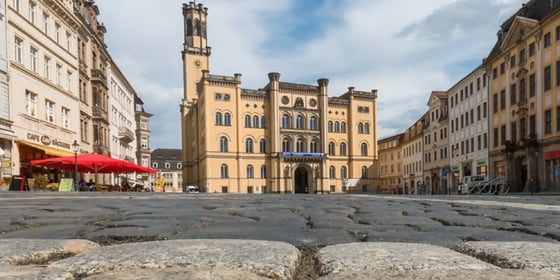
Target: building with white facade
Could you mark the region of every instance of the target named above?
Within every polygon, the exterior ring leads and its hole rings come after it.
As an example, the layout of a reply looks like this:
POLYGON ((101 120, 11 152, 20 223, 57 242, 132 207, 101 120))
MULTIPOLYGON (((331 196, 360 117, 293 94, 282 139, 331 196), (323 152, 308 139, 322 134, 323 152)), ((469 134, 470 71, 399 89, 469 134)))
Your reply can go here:
POLYGON ((426 116, 424 134, 424 180, 430 193, 435 194, 449 194, 448 183, 449 164, 448 129, 448 99, 447 92, 443 91, 432 91, 428 102, 429 110, 426 116))
POLYGON ((488 77, 484 68, 481 66, 470 73, 448 90, 449 98, 449 123, 450 131, 449 146, 451 153, 450 163, 451 171, 451 182, 453 191, 456 192, 458 184, 463 176, 476 175, 488 176, 488 77))

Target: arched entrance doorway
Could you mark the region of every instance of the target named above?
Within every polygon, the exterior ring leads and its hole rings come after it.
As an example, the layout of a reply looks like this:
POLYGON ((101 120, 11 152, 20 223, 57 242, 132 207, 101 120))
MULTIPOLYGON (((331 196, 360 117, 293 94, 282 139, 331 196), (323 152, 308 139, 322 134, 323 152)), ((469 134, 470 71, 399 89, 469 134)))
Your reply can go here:
POLYGON ((307 169, 304 167, 300 167, 295 170, 294 180, 295 186, 295 193, 309 193, 309 188, 308 181, 309 183, 307 169))

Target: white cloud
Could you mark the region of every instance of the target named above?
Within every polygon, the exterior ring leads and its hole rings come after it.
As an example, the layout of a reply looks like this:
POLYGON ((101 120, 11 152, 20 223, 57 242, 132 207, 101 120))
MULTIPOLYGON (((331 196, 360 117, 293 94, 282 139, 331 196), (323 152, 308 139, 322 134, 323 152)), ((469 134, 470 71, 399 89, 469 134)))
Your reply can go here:
MULTIPOLYGON (((242 73, 243 88, 259 88, 267 84, 267 72, 279 71, 283 81, 314 84, 318 78, 330 78, 329 91, 331 96, 342 94, 350 85, 359 90, 379 89, 378 111, 379 137, 401 132, 421 116, 426 109, 427 99, 432 90, 445 90, 474 69, 490 51, 495 41, 495 35, 501 23, 521 6, 522 0, 436 0, 424 1, 362 0, 348 1, 324 0, 304 11, 294 10, 293 5, 303 5, 298 1, 207 0, 203 2, 208 9, 208 28, 209 44, 212 48, 211 73, 228 75, 242 73), (309 35, 297 38, 289 36, 300 35, 308 28, 313 28, 309 35)), ((182 47, 183 23, 181 8, 185 1, 171 0, 162 1, 150 0, 97 0, 102 20, 109 30, 106 39, 109 51, 143 100, 148 111, 152 114, 152 148, 179 148, 181 132, 179 106, 182 96, 182 65, 180 53, 182 47)))

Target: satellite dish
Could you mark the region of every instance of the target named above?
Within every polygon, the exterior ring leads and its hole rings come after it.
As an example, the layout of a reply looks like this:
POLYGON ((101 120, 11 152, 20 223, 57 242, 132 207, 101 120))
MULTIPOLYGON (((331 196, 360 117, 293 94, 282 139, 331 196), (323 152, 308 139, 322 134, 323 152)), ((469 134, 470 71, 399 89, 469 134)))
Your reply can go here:
POLYGON ((5 152, 1 147, 0 149, 0 156, 2 156, 6 153, 5 152))
POLYGON ((137 175, 136 176, 137 179, 142 179, 142 175, 139 174, 137 175))

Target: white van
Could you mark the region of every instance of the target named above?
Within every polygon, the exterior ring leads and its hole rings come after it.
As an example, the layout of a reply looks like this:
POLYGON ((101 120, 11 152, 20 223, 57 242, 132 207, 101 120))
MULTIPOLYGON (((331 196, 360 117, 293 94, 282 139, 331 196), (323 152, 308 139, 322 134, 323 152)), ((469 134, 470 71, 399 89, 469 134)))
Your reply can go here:
POLYGON ((199 193, 199 188, 196 186, 190 185, 192 186, 187 186, 187 193, 199 193))

